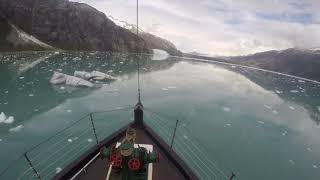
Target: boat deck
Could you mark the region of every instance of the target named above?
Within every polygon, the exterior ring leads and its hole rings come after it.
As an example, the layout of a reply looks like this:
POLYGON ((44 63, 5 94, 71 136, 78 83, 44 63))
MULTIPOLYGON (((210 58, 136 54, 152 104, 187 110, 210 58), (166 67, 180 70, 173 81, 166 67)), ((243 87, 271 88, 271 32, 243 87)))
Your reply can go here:
MULTIPOLYGON (((179 170, 172 162, 167 159, 165 154, 164 153, 154 142, 148 135, 144 130, 136 129, 136 143, 139 144, 149 144, 153 145, 154 151, 159 152, 160 154, 160 162, 155 163, 151 164, 153 165, 153 174, 152 179, 155 180, 163 180, 168 179, 183 180, 185 179, 181 172, 179 170)), ((109 166, 108 167, 107 159, 102 159, 98 157, 86 168, 86 171, 81 172, 77 177, 76 179, 79 180, 105 180, 106 178, 109 166)), ((118 142, 122 140, 123 136, 122 138, 118 139, 118 142)))

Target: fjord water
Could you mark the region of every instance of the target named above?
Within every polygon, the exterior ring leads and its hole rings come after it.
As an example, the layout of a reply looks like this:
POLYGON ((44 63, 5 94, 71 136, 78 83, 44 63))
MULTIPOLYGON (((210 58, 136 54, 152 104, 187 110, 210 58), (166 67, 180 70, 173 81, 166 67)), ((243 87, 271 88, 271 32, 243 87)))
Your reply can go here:
MULTIPOLYGON (((198 143, 206 147, 207 153, 201 156, 219 165, 229 175, 233 170, 242 180, 269 179, 296 180, 304 179, 313 180, 320 179, 320 84, 281 75, 229 65, 199 62, 188 59, 172 57, 162 61, 153 61, 149 55, 120 54, 79 52, 63 52, 57 53, 51 52, 17 53, 11 53, 1 54, 0 75, 0 112, 4 112, 8 116, 14 116, 15 121, 11 123, 0 123, 0 169, 5 168, 7 164, 29 148, 78 119, 91 112, 134 105, 137 100, 137 59, 140 58, 142 99, 146 109, 163 115, 168 122, 168 132, 172 132, 176 119, 180 120, 180 126, 187 128, 192 136, 197 137, 198 143), (70 75, 77 70, 90 72, 95 70, 112 74, 118 79, 114 81, 96 82, 102 87, 96 88, 77 88, 63 85, 55 86, 48 82, 55 70, 70 75)), ((155 126, 160 134, 165 133, 165 129, 155 126)), ((189 141, 188 135, 183 135, 183 141, 189 141)), ((189 165, 196 168, 197 164, 193 164, 189 158, 189 165)), ((203 179, 211 179, 204 173, 203 179)))

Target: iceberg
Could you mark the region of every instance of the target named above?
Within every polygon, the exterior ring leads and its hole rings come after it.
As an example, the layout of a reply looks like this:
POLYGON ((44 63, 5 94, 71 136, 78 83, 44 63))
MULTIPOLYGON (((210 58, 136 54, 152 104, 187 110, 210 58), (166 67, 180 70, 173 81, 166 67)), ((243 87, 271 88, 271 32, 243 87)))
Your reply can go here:
POLYGON ((24 126, 23 125, 19 125, 15 127, 10 129, 9 130, 10 133, 14 133, 18 132, 22 130, 23 127, 24 129, 24 126))
POLYGON ((14 117, 12 116, 7 117, 4 112, 1 112, 0 117, 0 123, 10 124, 14 122, 14 117))
POLYGON ((93 84, 90 82, 85 80, 78 77, 72 76, 57 72, 54 72, 54 73, 51 79, 50 78, 50 83, 53 84, 57 85, 58 84, 64 84, 77 87, 93 87, 93 84))
POLYGON ((116 78, 112 76, 105 73, 104 73, 97 71, 92 71, 91 73, 83 71, 75 71, 74 74, 75 77, 77 77, 87 80, 93 79, 94 80, 116 80, 116 78))
POLYGON ((2 123, 7 119, 6 115, 2 112, 1 111, 0 118, 0 123, 2 123))

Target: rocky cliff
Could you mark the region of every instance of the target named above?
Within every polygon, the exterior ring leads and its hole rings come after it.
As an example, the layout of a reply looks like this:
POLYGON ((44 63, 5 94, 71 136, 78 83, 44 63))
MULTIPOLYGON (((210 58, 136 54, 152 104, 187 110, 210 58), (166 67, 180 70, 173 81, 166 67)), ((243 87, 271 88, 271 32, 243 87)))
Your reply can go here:
POLYGON ((0 0, 0 11, 9 22, 26 33, 49 45, 60 49, 71 50, 93 50, 102 51, 125 52, 138 52, 149 53, 151 48, 147 46, 146 42, 140 37, 138 37, 130 31, 118 26, 106 17, 104 13, 100 12, 92 7, 86 4, 74 2, 70 2, 67 0, 0 0))

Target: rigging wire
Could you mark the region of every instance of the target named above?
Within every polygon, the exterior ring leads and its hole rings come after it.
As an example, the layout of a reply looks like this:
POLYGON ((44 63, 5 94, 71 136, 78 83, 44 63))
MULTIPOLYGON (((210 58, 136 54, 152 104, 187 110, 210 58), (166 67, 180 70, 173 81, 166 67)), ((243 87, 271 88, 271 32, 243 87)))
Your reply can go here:
MULTIPOLYGON (((139 36, 139 10, 138 6, 139 4, 139 0, 137 0, 136 3, 136 30, 137 40, 136 49, 138 53, 139 36)), ((140 61, 139 63, 140 59, 138 54, 137 56, 138 60, 137 59, 138 71, 138 103, 141 103, 140 88, 140 61)))

